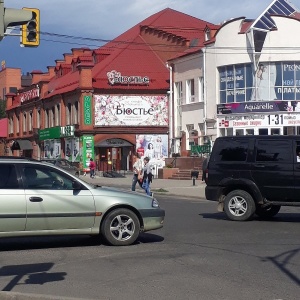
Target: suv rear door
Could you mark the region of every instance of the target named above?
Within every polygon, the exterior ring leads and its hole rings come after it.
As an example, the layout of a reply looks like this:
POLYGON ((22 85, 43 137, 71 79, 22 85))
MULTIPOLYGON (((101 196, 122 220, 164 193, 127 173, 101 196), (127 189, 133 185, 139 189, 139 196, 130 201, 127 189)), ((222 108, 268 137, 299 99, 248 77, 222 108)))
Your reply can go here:
POLYGON ((293 169, 293 157, 292 153, 293 145, 291 139, 281 139, 277 135, 276 139, 271 139, 257 138, 255 143, 254 160, 252 167, 251 173, 253 180, 259 188, 263 197, 271 201, 291 201, 294 192, 293 169))

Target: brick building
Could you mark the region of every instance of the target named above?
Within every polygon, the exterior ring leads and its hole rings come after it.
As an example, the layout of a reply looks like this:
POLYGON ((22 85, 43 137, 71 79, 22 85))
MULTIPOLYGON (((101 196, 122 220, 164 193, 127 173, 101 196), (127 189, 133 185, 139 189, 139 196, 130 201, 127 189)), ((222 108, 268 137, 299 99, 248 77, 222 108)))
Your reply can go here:
POLYGON ((56 60, 55 66, 49 67, 47 73, 32 71, 32 85, 18 91, 17 95, 11 93, 7 94, 8 138, 12 144, 12 154, 17 155, 23 150, 23 155, 35 158, 50 157, 65 157, 71 161, 81 163, 83 169, 86 169, 90 157, 95 158, 99 170, 116 169, 132 169, 131 156, 134 150, 140 152, 142 156, 149 156, 157 167, 164 165, 164 158, 169 155, 170 140, 169 131, 170 127, 169 120, 173 112, 168 93, 170 88, 170 71, 166 63, 171 57, 188 49, 197 41, 203 41, 204 29, 214 25, 168 8, 147 18, 102 47, 95 50, 85 48, 73 49, 60 60, 56 60))

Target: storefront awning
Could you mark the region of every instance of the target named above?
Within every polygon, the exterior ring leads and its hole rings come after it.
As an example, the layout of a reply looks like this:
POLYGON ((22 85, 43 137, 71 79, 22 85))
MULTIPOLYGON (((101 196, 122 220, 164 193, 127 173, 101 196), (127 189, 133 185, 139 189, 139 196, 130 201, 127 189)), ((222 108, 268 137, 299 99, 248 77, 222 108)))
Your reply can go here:
POLYGON ((33 149, 32 144, 29 140, 24 140, 18 139, 20 140, 15 140, 12 145, 11 148, 11 150, 31 150, 33 149))

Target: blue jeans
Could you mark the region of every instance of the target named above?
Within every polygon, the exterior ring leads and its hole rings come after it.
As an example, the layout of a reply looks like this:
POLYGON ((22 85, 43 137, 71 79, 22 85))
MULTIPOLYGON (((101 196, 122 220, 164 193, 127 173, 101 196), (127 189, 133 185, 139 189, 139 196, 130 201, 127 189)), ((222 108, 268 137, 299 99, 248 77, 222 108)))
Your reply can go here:
POLYGON ((145 182, 144 180, 142 187, 145 191, 147 195, 151 196, 152 194, 150 188, 150 183, 147 178, 145 182))
POLYGON ((132 186, 131 190, 134 191, 135 191, 136 184, 139 183, 139 185, 142 189, 142 184, 138 179, 138 174, 134 174, 132 181, 132 186))
POLYGON ((92 179, 95 175, 95 170, 94 169, 90 169, 90 176, 92 179))

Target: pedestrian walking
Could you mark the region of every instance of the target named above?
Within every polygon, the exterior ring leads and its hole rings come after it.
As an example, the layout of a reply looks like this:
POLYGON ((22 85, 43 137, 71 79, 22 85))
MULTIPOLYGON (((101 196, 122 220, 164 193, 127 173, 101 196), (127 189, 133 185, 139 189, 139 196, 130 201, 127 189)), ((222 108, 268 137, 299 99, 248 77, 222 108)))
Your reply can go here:
POLYGON ((90 158, 89 168, 90 170, 90 178, 95 178, 95 171, 96 165, 94 161, 93 162, 93 158, 90 158))
POLYGON ((142 181, 143 175, 142 170, 143 172, 143 166, 142 161, 138 153, 134 153, 133 156, 133 162, 134 160, 133 169, 133 173, 132 186, 131 190, 134 191, 135 191, 136 186, 137 182, 142 189, 142 181))
POLYGON ((152 169, 149 163, 150 160, 149 157, 145 157, 144 160, 143 177, 143 182, 142 186, 145 191, 147 195, 152 196, 150 185, 151 184, 153 175, 152 174, 152 169))

